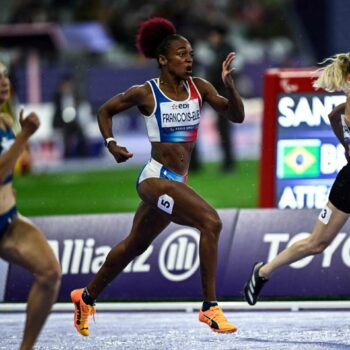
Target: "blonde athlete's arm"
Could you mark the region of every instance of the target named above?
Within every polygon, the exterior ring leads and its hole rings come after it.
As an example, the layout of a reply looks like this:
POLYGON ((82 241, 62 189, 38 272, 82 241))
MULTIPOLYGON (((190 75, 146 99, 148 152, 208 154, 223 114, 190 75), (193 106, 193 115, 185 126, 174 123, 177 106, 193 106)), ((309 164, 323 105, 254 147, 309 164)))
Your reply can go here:
POLYGON ((350 93, 348 93, 346 102, 339 105, 335 107, 329 115, 330 123, 334 133, 342 145, 344 146, 346 159, 349 161, 350 159, 350 147, 349 149, 350 143, 350 130, 349 128, 350 122, 348 122, 347 119, 350 121, 350 93))

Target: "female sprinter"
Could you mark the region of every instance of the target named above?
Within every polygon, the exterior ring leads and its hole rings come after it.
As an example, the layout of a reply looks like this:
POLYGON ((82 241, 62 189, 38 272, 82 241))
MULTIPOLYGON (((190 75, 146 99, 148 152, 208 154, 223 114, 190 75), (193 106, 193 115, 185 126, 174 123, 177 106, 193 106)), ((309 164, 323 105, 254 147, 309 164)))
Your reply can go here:
MULTIPOLYGON (((39 119, 35 113, 30 113, 25 119, 21 110, 20 117, 21 131, 15 136, 12 130, 13 119, 8 113, 0 112, 0 257, 8 262, 20 265, 32 273, 35 279, 30 291, 27 303, 27 312, 23 338, 21 343, 20 350, 27 350, 32 349, 47 318, 52 306, 56 299, 60 283, 60 266, 42 232, 27 219, 20 215, 16 208, 16 199, 12 185, 12 172, 18 159, 25 148, 29 139, 39 127, 39 119)), ((0 62, 0 111, 4 111, 10 99, 10 83, 5 65, 0 62)))
MULTIPOLYGON (((244 295, 247 302, 251 305, 255 304, 262 288, 274 272, 281 267, 292 263, 308 256, 322 253, 330 244, 348 219, 350 212, 350 164, 348 163, 339 172, 332 186, 326 206, 322 209, 313 229, 312 233, 308 238, 298 241, 280 253, 271 261, 265 264, 261 262, 254 264, 251 275, 244 287, 244 295)), ((314 87, 318 88, 322 88, 328 91, 344 91, 347 97, 346 102, 339 105, 329 114, 329 118, 333 131, 346 150, 345 155, 349 162, 350 130, 350 53, 346 54, 339 54, 334 57, 327 59, 328 65, 321 69, 320 75, 314 83, 314 87)))
POLYGON ((244 107, 240 96, 235 87, 230 66, 235 57, 234 52, 230 53, 222 64, 222 78, 226 87, 228 99, 219 95, 212 84, 200 78, 192 77, 193 51, 190 43, 186 38, 176 33, 174 25, 164 18, 152 18, 140 26, 137 38, 138 50, 147 57, 156 59, 160 69, 160 77, 148 81, 142 85, 134 86, 110 99, 99 109, 98 120, 100 129, 109 151, 118 163, 126 161, 134 155, 117 142, 112 133, 112 116, 136 105, 145 118, 148 134, 152 147, 150 160, 142 170, 137 181, 137 189, 141 202, 136 212, 131 231, 127 237, 113 248, 108 255, 104 264, 85 289, 72 290, 71 297, 75 305, 75 327, 80 334, 89 336, 88 315, 94 312, 94 302, 103 289, 137 256, 143 253, 155 238, 172 222, 197 228, 200 232, 200 268, 204 303, 200 311, 199 320, 209 325, 214 331, 224 333, 236 331, 236 327, 227 321, 216 300, 215 279, 217 259, 217 247, 222 224, 216 211, 190 187, 186 183, 191 154, 196 140, 202 104, 206 102, 232 122, 242 123, 244 119, 244 107), (178 120, 177 115, 183 116, 178 120))

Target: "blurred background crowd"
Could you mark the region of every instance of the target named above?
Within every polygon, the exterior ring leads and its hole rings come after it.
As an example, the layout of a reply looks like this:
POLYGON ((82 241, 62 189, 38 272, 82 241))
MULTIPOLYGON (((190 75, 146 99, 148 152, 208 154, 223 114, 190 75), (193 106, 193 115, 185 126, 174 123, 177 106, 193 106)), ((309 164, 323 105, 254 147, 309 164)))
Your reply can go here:
MULTIPOLYGON (((33 155, 38 167, 49 164, 56 164, 71 158, 100 158, 106 155, 98 129, 95 116, 98 108, 105 100, 135 84, 139 84, 157 75, 156 63, 144 59, 135 49, 135 36, 139 23, 152 16, 163 16, 173 21, 178 31, 191 41, 195 51, 195 74, 205 77, 215 85, 220 71, 223 52, 231 49, 237 52, 236 67, 236 84, 246 102, 247 122, 239 131, 220 123, 220 118, 207 111, 199 142, 199 155, 194 157, 193 169, 199 169, 202 157, 222 157, 222 170, 233 170, 236 157, 259 158, 260 130, 264 70, 273 67, 308 67, 337 52, 348 51, 348 42, 350 7, 349 0, 141 0, 2 0, 0 15, 0 58, 11 67, 10 73, 13 84, 13 104, 29 106, 38 110, 42 120, 42 126, 36 137, 37 142, 33 144, 33 155)), ((132 149, 136 154, 147 154, 147 142, 142 119, 136 110, 130 110, 121 116, 115 124, 118 129, 117 137, 124 143, 124 138, 140 144, 132 149)))

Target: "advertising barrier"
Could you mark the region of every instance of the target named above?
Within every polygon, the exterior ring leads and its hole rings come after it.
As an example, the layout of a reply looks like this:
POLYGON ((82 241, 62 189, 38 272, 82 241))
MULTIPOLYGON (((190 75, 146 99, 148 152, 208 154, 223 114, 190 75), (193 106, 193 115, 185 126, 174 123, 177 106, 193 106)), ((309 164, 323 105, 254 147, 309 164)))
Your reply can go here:
MULTIPOLYGON (((193 298, 200 297, 201 293, 199 269, 199 232, 192 228, 170 224, 145 252, 129 264, 117 279, 110 284, 101 295, 101 299, 122 298, 134 299, 155 298, 193 298)), ((110 249, 129 234, 134 214, 112 214, 105 215, 59 216, 31 218, 45 233, 62 267, 63 279, 58 301, 67 301, 72 289, 85 286, 102 265, 110 249)), ((22 268, 15 265, 10 265, 5 296, 5 301, 21 301, 26 300, 32 279, 31 275, 22 268)), ((219 211, 224 224, 219 245, 220 253, 220 260, 218 266, 219 275, 224 275, 230 247, 232 242, 234 224, 237 214, 237 209, 219 211)), ((223 280, 218 279, 218 286, 223 285, 223 280)))
MULTIPOLYGON (((218 211, 223 223, 223 229, 220 237, 217 276, 217 293, 219 298, 241 298, 243 286, 250 273, 252 265, 255 261, 269 261, 284 248, 309 235, 320 211, 313 209, 290 210, 268 209, 223 209, 218 211)), ((174 224, 170 224, 145 252, 132 261, 125 269, 102 293, 98 300, 145 300, 194 299, 202 297, 199 267, 199 245, 200 233, 195 229, 174 224)), ((133 214, 105 214, 101 215, 89 215, 32 217, 33 222, 40 227, 47 237, 54 252, 62 267, 63 278, 58 301, 68 301, 70 290, 85 286, 99 269, 111 248, 128 234, 132 224, 133 214)), ((350 223, 345 226, 325 252, 317 256, 306 258, 282 269, 275 274, 273 280, 264 287, 262 295, 278 297, 346 296, 350 295, 350 284, 348 279, 350 266, 350 223)), ((26 300, 33 278, 27 271, 15 265, 8 265, 0 261, 0 297, 0 301, 13 302, 22 302, 26 300)))
POLYGON ((338 105, 344 102, 346 98, 344 94, 334 93, 314 89, 313 84, 319 73, 316 68, 282 69, 267 69, 264 75, 264 110, 263 114, 260 180, 259 206, 265 208, 275 207, 282 209, 322 208, 326 200, 335 176, 346 163, 344 148, 333 133, 328 117, 329 113, 338 105))
MULTIPOLYGON (((266 209, 256 209, 254 210, 240 210, 235 232, 234 239, 229 255, 223 291, 224 295, 240 295, 243 286, 251 272, 252 265, 257 261, 262 261, 266 262, 272 260, 278 253, 298 240, 308 237, 318 217, 320 211, 315 209, 290 210, 266 209)), ((350 296, 349 274, 350 270, 350 223, 347 223, 326 250, 321 254, 305 258, 288 266, 283 267, 274 274, 272 279, 263 289, 262 296, 286 297, 350 296)))

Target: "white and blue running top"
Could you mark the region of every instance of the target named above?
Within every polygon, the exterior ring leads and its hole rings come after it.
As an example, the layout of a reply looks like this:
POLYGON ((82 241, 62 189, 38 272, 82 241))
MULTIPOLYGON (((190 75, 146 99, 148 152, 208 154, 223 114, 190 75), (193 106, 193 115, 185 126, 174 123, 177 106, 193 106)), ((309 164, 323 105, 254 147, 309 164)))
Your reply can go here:
MULTIPOLYGON (((10 128, 6 129, 7 130, 0 129, 0 155, 6 153, 10 148, 15 141, 15 136, 13 132, 10 128)), ((0 185, 3 185, 8 183, 12 181, 12 171, 1 183, 0 181, 0 185)))
POLYGON ((200 115, 202 104, 202 98, 191 77, 185 81, 185 86, 188 92, 188 98, 182 101, 175 101, 166 96, 161 90, 159 86, 159 78, 147 81, 152 90, 155 102, 155 107, 150 116, 145 116, 146 125, 150 142, 194 142, 197 137, 198 128, 200 120, 200 115))

